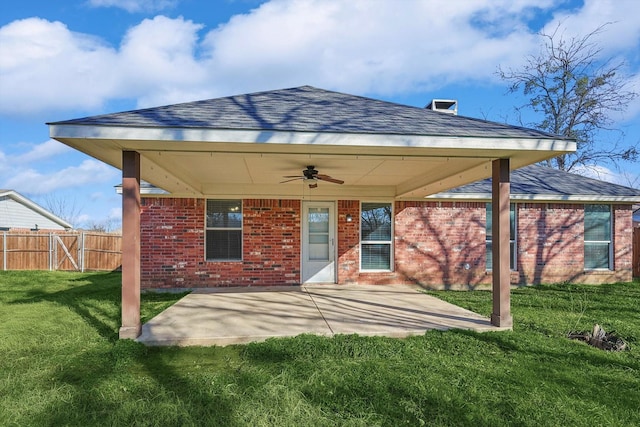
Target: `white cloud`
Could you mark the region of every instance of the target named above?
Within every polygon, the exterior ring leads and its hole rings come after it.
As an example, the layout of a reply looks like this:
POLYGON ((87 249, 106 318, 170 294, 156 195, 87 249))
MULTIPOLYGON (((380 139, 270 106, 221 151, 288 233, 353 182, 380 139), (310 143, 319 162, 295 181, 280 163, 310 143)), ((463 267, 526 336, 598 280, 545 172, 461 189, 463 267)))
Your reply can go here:
POLYGON ((185 94, 200 95, 209 83, 204 63, 195 57, 199 29, 203 26, 181 18, 173 19, 159 16, 150 20, 145 19, 126 34, 120 50, 114 49, 95 37, 72 32, 62 23, 33 18, 13 22, 0 29, 0 96, 0 113, 10 115, 72 109, 93 109, 114 98, 135 98, 191 100, 195 98, 184 98, 185 94))
MULTIPOLYGON (((538 51, 537 41, 528 26, 528 20, 538 11, 551 12, 557 3, 551 0, 410 1, 399 6, 397 1, 333 0, 272 0, 206 33, 201 24, 180 17, 173 19, 161 16, 144 20, 129 29, 119 46, 113 47, 91 36, 72 32, 62 23, 33 18, 13 22, 0 29, 0 114, 80 108, 91 109, 113 99, 136 99, 139 107, 164 104, 238 93, 307 84, 354 93, 393 95, 436 89, 450 82, 497 83, 495 72, 498 64, 508 67, 521 64, 526 54, 538 51)), ((602 36, 617 54, 635 52, 638 45, 640 3, 633 0, 586 0, 584 7, 571 11, 575 16, 557 14, 551 24, 564 20, 572 31, 592 30, 604 20, 616 21, 602 36)), ((125 8, 160 7, 164 2, 93 0, 93 6, 116 6, 125 8)))
POLYGON ((44 184, 37 180, 42 179, 47 175, 36 171, 41 168, 46 164, 58 164, 56 157, 73 153, 73 149, 57 141, 51 139, 39 144, 18 144, 23 148, 27 148, 25 152, 6 154, 0 151, 0 187, 14 189, 21 192, 27 192, 27 188, 44 184), (23 187, 21 183, 28 183, 27 187, 23 187))
POLYGON ((41 160, 49 159, 52 157, 66 153, 71 152, 72 148, 55 140, 50 139, 45 142, 34 146, 30 151, 16 156, 12 156, 12 161, 19 163, 28 163, 41 160))
POLYGON ((139 104, 154 105, 162 104, 162 100, 166 99, 170 102, 193 100, 195 98, 185 98, 184 93, 198 92, 208 85, 208 76, 206 64, 198 60, 195 55, 198 39, 198 32, 203 26, 181 18, 175 19, 158 16, 152 19, 145 19, 138 25, 129 30, 124 39, 119 54, 120 65, 118 72, 122 74, 122 93, 134 93, 143 100, 139 104), (158 103, 152 104, 152 99, 158 103))
POLYGON ((450 81, 492 79, 497 64, 515 56, 514 44, 520 47, 519 54, 533 44, 533 38, 515 18, 514 11, 528 9, 539 2, 519 2, 517 8, 510 2, 405 2, 400 8, 396 2, 375 2, 376 7, 365 1, 283 1, 268 2, 249 14, 235 16, 228 23, 209 33, 203 43, 218 76, 227 84, 241 88, 249 82, 256 87, 279 87, 307 83, 354 92, 400 93, 421 88, 433 88, 450 81), (499 15, 501 10, 509 15, 511 32, 506 32, 500 37, 493 37, 491 23, 471 21, 474 14, 499 15))
POLYGON ((30 18, 13 22, 0 29, 0 92, 2 96, 0 102, 0 113, 10 114, 31 113, 40 111, 84 107, 97 107, 109 97, 115 95, 116 82, 111 72, 111 67, 116 59, 116 52, 96 38, 83 34, 73 33, 61 22, 52 22, 37 18, 30 18))
POLYGON ((591 166, 578 166, 573 169, 572 172, 580 175, 608 182, 629 187, 640 188, 640 171, 635 172, 631 171, 626 171, 616 172, 604 166, 598 165, 593 165, 591 166))
POLYGON ((1 176, 5 173, 10 170, 10 167, 7 155, 0 151, 0 176, 1 176))
POLYGON ((117 220, 121 220, 122 218, 122 208, 112 208, 109 212, 108 218, 110 219, 117 220))
MULTIPOLYGON (((624 123, 635 117, 640 116, 640 96, 638 96, 629 104, 627 110, 623 112, 612 114, 614 120, 619 121, 624 123)), ((627 89, 636 93, 640 94, 640 73, 637 73, 628 80, 629 83, 627 89)))
POLYGON ((83 224, 91 221, 92 219, 92 217, 90 215, 86 214, 81 214, 73 218, 73 224, 83 224))
POLYGON ((44 194, 53 192, 58 190, 108 182, 118 180, 118 174, 117 170, 101 162, 91 159, 83 161, 79 166, 70 166, 52 173, 43 173, 33 169, 25 169, 19 171, 5 182, 4 186, 7 188, 18 189, 18 191, 30 194, 44 194))
POLYGON ((175 7, 179 1, 176 0, 88 0, 88 5, 95 7, 114 7, 123 9, 131 13, 142 12, 154 12, 175 7))
POLYGON ((566 12, 558 13, 545 27, 546 31, 551 32, 561 23, 567 37, 578 37, 586 35, 604 24, 609 23, 600 34, 592 39, 603 48, 603 53, 607 56, 613 55, 625 50, 632 50, 637 48, 640 37, 640 26, 638 18, 640 11, 640 3, 635 0, 611 0, 607 1, 599 0, 585 0, 582 8, 576 10, 572 9, 570 13, 566 12))

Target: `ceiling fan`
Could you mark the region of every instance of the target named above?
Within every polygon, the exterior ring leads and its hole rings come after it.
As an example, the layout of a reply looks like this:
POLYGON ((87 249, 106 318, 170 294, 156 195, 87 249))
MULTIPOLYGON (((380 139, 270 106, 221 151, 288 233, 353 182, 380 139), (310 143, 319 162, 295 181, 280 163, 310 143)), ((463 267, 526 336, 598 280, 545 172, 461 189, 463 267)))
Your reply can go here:
POLYGON ((317 171, 313 165, 309 165, 306 169, 302 171, 303 176, 284 176, 284 178, 290 178, 280 183, 290 182, 295 180, 302 179, 309 184, 309 188, 317 188, 317 181, 320 180, 329 182, 337 184, 343 184, 345 181, 337 179, 331 177, 327 175, 321 174, 317 171))

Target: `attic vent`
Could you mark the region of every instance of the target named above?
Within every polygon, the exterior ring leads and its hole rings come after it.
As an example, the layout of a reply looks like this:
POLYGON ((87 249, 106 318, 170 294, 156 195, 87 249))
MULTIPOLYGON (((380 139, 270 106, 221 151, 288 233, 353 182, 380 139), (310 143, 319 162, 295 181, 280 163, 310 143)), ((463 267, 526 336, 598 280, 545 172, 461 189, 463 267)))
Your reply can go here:
POLYGON ((457 115, 457 100, 452 100, 434 99, 424 108, 436 111, 450 114, 457 115))

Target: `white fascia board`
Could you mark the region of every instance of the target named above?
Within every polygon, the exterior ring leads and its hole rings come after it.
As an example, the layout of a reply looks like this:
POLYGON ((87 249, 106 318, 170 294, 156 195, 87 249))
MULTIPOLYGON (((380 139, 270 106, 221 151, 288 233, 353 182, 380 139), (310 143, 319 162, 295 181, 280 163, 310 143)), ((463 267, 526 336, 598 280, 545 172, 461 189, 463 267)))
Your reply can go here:
MULTIPOLYGON (((516 201, 528 201, 537 203, 550 202, 577 202, 600 203, 606 202, 609 203, 636 203, 640 202, 640 196, 619 196, 597 195, 546 195, 535 194, 531 195, 527 194, 511 194, 510 199, 516 201)), ((432 200, 461 201, 491 201, 492 197, 490 193, 442 193, 426 196, 425 199, 432 200)))
MULTIPOLYGON (((303 132, 202 129, 178 128, 160 128, 70 125, 60 125, 50 125, 50 137, 55 138, 101 139, 118 141, 122 143, 126 141, 209 142, 220 142, 259 144, 308 145, 351 146, 401 148, 421 148, 458 150, 462 152, 489 150, 540 151, 571 152, 576 150, 576 142, 556 139, 532 138, 453 137, 447 136, 376 134, 303 132)), ((492 157, 490 151, 484 156, 480 157, 492 157)), ((162 150, 161 146, 154 149, 162 150)))
MULTIPOLYGON (((170 195, 172 194, 160 188, 156 187, 141 187, 140 190, 140 194, 143 195, 170 195)), ((119 186, 115 186, 115 190, 116 194, 120 194, 120 196, 123 192, 122 185, 117 185, 119 186)), ((192 194, 191 197, 193 196, 192 194)))

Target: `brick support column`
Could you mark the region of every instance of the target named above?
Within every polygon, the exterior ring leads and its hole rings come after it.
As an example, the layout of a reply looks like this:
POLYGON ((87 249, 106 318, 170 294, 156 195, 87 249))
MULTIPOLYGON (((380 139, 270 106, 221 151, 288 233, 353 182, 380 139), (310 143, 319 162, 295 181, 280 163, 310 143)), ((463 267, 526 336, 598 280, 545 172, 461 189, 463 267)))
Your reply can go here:
POLYGON ((509 159, 497 159, 492 162, 492 223, 493 283, 492 287, 493 299, 493 310, 491 318, 491 323, 496 326, 503 327, 511 327, 513 323, 510 308, 510 163, 509 159))
POLYGON ((120 339, 135 339, 141 334, 140 308, 140 208, 141 204, 140 193, 140 154, 133 151, 122 151, 122 231, 123 235, 122 252, 122 322, 119 334, 120 339))

